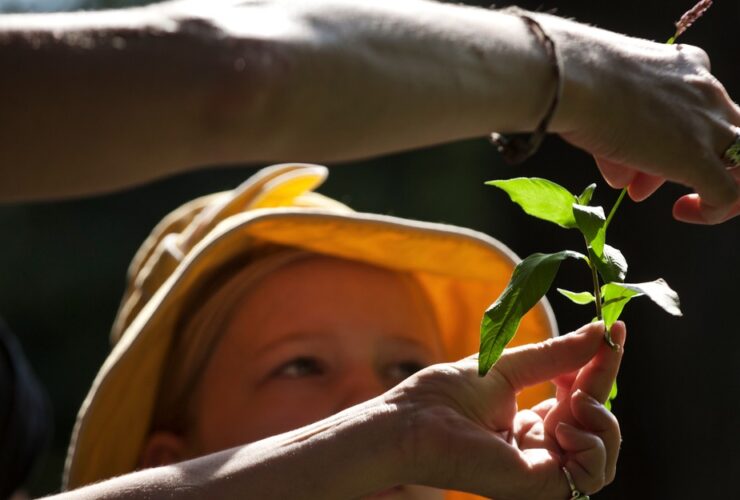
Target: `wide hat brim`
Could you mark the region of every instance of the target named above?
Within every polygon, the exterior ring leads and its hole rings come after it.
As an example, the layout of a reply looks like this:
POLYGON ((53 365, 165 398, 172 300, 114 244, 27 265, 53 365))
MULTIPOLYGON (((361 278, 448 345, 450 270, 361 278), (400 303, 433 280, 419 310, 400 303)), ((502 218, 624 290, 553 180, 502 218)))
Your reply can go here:
MULTIPOLYGON (((478 351, 478 332, 482 313, 504 289, 519 258, 502 243, 482 233, 444 224, 426 223, 388 216, 330 210, 292 207, 257 209, 233 215, 222 221, 195 245, 145 304, 125 330, 102 366, 80 410, 68 453, 65 475, 65 487, 71 489, 135 470, 150 424, 144 416, 152 414, 164 364, 190 290, 196 289, 223 266, 263 243, 282 245, 413 273, 431 298, 448 360, 455 360, 478 351)), ((512 345, 536 342, 557 335, 557 328, 549 304, 544 299, 524 317, 512 345)), ((527 407, 553 395, 550 383, 523 390, 518 399, 520 406, 527 407)))

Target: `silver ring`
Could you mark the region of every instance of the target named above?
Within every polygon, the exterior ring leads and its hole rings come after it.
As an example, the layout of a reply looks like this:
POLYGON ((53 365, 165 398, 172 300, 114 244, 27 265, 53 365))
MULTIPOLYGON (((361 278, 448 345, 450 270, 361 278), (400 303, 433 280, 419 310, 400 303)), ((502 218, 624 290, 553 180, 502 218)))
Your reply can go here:
POLYGON ((740 166, 740 127, 733 127, 734 132, 735 136, 733 143, 724 151, 723 158, 727 164, 734 167, 740 166))
POLYGON ((575 485, 572 477, 568 469, 563 465, 561 468, 566 477, 569 487, 571 490, 571 496, 569 500, 589 500, 589 496, 582 493, 577 489, 575 485))

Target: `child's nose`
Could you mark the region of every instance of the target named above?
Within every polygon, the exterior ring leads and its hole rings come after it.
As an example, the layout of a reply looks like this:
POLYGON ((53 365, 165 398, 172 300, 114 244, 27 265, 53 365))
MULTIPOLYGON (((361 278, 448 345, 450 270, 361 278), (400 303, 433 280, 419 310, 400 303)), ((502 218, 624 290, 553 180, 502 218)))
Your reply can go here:
POLYGON ((355 368, 348 372, 341 384, 341 391, 336 412, 368 400, 381 394, 388 389, 383 379, 377 371, 369 367, 367 368, 355 368))

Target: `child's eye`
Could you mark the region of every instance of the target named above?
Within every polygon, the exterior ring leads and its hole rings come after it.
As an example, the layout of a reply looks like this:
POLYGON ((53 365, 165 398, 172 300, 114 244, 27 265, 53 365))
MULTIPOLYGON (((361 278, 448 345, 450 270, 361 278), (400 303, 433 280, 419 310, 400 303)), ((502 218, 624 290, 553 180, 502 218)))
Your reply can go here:
POLYGON ((397 383, 405 379, 426 367, 428 363, 412 360, 408 360, 400 362, 391 365, 388 375, 395 383, 397 383))
POLYGON ((296 378, 322 375, 326 372, 323 363, 316 358, 308 356, 301 356, 292 359, 289 361, 281 365, 270 374, 274 377, 296 378))

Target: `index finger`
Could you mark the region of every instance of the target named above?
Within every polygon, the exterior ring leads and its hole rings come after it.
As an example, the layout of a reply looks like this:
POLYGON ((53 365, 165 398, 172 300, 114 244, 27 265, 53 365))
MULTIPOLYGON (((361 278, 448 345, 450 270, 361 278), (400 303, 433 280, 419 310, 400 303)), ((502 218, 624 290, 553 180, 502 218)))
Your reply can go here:
POLYGON ((575 332, 534 344, 529 344, 505 350, 504 353, 491 370, 488 380, 504 380, 516 394, 526 387, 542 382, 548 381, 560 375, 574 371, 585 365, 597 355, 602 343, 603 326, 593 323, 581 328, 575 332))
POLYGON ((626 336, 626 328, 623 322, 616 322, 611 329, 611 336, 614 342, 621 347, 613 349, 603 342, 599 350, 591 361, 580 371, 572 388, 574 392, 579 389, 602 403, 606 402, 619 369, 623 353, 623 348, 626 336))

